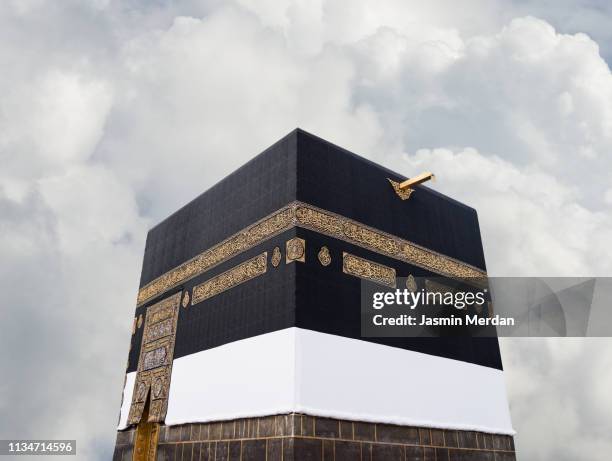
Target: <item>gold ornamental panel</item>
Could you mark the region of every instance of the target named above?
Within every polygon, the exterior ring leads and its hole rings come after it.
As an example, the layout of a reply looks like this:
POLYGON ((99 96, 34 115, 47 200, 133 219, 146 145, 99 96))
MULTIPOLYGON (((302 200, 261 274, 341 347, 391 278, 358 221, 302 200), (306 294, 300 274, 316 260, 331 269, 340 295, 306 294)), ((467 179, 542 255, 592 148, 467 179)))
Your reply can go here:
POLYGON ((265 273, 267 270, 267 251, 234 267, 194 287, 192 298, 192 306, 214 296, 265 273))
POLYGON ((136 424, 141 421, 147 397, 150 402, 149 407, 148 422, 163 422, 167 409, 167 401, 170 383, 176 333, 176 328, 181 298, 181 291, 169 297, 148 307, 145 318, 143 335, 132 399, 128 420, 128 424, 136 424))
POLYGON ((375 248, 379 251, 389 255, 394 255, 398 254, 399 246, 397 239, 379 232, 370 229, 352 222, 346 222, 344 225, 344 234, 350 241, 355 242, 365 247, 375 248))
POLYGON ((395 288, 396 286, 396 273, 395 269, 389 267, 351 254, 343 251, 343 272, 347 274, 377 283, 388 287, 395 288))
POLYGON ((343 235, 343 227, 344 221, 341 217, 308 205, 300 203, 296 205, 296 213, 297 225, 301 225, 305 227, 321 231, 327 234, 338 238, 343 235))

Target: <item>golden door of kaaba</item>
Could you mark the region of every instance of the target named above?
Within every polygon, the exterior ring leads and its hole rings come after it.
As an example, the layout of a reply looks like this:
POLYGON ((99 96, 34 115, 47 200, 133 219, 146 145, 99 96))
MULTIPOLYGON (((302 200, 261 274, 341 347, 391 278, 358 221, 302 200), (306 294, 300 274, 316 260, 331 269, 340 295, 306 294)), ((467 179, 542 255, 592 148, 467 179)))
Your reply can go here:
POLYGON ((149 407, 150 399, 147 398, 142 417, 136 431, 133 461, 154 461, 156 458, 157 446, 159 431, 159 423, 148 421, 149 413, 149 407))
POLYGON ((133 461, 154 461, 156 456, 160 422, 163 423, 166 414, 178 314, 181 293, 180 292, 148 307, 145 316, 145 323, 138 365, 138 371, 134 386, 133 396, 130 408, 129 418, 130 424, 138 424, 135 436, 133 461))

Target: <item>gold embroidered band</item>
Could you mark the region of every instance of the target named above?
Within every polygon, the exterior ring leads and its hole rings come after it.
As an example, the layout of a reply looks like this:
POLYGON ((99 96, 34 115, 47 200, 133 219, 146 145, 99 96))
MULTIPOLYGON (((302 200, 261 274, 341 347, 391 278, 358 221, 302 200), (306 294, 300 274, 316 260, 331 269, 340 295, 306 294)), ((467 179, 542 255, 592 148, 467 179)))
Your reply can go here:
POLYGON ((351 254, 343 251, 343 272, 347 274, 393 288, 396 288, 396 273, 395 269, 389 267, 351 254))
POLYGON ((141 288, 138 294, 137 305, 141 305, 170 289, 263 242, 276 235, 293 227, 300 227, 309 229, 422 268, 443 276, 460 279, 484 278, 487 274, 478 268, 428 249, 406 240, 370 227, 358 222, 301 202, 293 202, 225 240, 164 274, 141 288))
POLYGON ((192 298, 192 305, 196 304, 234 287, 265 273, 267 269, 267 251, 234 267, 194 287, 192 298))
POLYGON ((292 206, 287 206, 240 232, 230 237, 186 262, 167 272, 146 285, 138 291, 137 306, 142 304, 164 292, 190 279, 199 275, 229 259, 292 227, 293 223, 293 210, 292 206))
POLYGON ((306 204, 296 204, 296 210, 297 226, 308 228, 338 239, 345 241, 425 269, 443 276, 461 279, 480 278, 487 277, 485 272, 468 264, 430 250, 408 241, 330 212, 322 210, 306 204))

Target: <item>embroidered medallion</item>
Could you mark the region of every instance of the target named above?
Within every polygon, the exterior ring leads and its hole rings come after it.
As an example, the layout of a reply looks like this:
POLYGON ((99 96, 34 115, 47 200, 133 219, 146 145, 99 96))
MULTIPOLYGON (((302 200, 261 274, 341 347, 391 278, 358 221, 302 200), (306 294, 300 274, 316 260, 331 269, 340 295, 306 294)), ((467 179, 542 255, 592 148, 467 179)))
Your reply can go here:
POLYGON ((406 283, 406 287, 409 291, 413 292, 417 291, 418 287, 415 278, 411 274, 407 276, 406 283))
POLYGON ((286 242, 286 264, 296 261, 305 262, 305 241, 300 238, 296 237, 291 239, 286 242))
POLYGON ((282 255, 279 247, 277 245, 273 250, 271 260, 273 267, 278 267, 281 261, 282 257, 282 255))
POLYGON ((190 298, 189 291, 185 291, 185 293, 182 300, 182 305, 184 308, 188 307, 190 300, 190 298))
POLYGON ((318 258, 322 266, 328 266, 331 262, 331 256, 329 250, 326 246, 323 246, 318 253, 318 258))
POLYGON ((152 388, 153 398, 159 398, 162 396, 163 384, 163 378, 161 377, 157 377, 153 383, 152 388))
POLYGON ((137 401, 144 401, 144 400, 146 396, 147 387, 144 382, 140 382, 137 389, 136 398, 137 401))

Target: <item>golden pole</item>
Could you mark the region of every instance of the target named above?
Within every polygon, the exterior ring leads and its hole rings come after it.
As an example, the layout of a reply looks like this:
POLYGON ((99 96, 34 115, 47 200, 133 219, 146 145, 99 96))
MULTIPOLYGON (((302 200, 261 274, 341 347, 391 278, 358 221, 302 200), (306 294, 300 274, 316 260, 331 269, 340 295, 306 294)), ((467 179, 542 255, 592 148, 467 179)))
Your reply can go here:
POLYGON ((430 172, 424 172, 412 178, 410 178, 400 183, 399 188, 402 190, 411 189, 412 187, 435 178, 434 174, 430 172))

